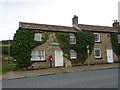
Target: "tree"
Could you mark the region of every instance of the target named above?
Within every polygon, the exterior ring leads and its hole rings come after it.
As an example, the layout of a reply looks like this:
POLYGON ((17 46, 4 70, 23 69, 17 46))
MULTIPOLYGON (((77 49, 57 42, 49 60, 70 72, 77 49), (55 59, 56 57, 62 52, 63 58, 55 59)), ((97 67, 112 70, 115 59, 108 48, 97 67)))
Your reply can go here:
POLYGON ((113 50, 118 57, 118 61, 120 62, 120 43, 118 43, 118 33, 111 33, 111 38, 112 46, 113 50))

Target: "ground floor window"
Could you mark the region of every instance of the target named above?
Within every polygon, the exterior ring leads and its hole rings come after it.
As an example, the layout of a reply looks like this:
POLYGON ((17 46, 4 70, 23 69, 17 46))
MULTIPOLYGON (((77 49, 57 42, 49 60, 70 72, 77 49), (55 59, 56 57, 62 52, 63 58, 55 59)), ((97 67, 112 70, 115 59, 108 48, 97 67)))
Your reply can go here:
POLYGON ((94 51, 94 58, 101 58, 101 49, 99 48, 95 48, 94 51))
POLYGON ((33 50, 31 54, 32 56, 31 61, 41 61, 45 60, 45 51, 43 50, 33 50))
POLYGON ((72 59, 76 59, 77 57, 76 51, 74 50, 70 50, 70 58, 72 59))

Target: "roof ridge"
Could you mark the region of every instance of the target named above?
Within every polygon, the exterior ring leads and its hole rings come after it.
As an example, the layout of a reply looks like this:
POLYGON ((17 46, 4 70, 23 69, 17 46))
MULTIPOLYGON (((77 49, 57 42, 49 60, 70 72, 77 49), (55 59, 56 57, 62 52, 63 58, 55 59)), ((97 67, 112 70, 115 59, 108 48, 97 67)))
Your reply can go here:
POLYGON ((24 22, 20 22, 18 23, 29 24, 40 25, 53 26, 59 27, 59 26, 63 27, 74 28, 71 26, 67 26, 57 25, 45 24, 34 23, 24 22))
POLYGON ((77 25, 83 25, 90 26, 101 27, 105 27, 112 28, 114 27, 108 26, 107 26, 95 25, 83 24, 79 24, 77 25))

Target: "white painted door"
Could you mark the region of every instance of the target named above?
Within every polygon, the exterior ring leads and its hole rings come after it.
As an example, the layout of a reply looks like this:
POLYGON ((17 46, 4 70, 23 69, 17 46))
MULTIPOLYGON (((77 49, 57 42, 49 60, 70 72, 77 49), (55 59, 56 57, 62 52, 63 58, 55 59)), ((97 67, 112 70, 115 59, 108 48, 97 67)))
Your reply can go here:
POLYGON ((63 54, 62 50, 55 50, 55 67, 59 66, 63 66, 63 54))
POLYGON ((113 63, 113 53, 112 49, 107 49, 107 60, 109 63, 113 63))

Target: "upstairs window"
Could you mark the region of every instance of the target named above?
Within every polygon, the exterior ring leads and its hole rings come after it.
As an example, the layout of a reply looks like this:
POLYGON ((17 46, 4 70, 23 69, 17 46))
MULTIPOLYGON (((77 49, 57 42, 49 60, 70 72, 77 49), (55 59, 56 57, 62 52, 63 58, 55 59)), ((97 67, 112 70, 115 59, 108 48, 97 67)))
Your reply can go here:
POLYGON ((99 48, 95 48, 94 51, 94 58, 101 58, 101 49, 99 48))
POLYGON ((74 36, 70 36, 70 44, 76 44, 76 37, 74 36))
POLYGON ((43 50, 33 50, 31 54, 32 58, 31 57, 31 61, 41 61, 45 60, 45 51, 43 50))
POLYGON ((76 51, 74 50, 70 50, 70 58, 72 59, 76 59, 77 57, 76 51))
POLYGON ((94 41, 96 42, 100 42, 100 34, 98 33, 94 33, 94 41))
POLYGON ((42 34, 40 33, 35 33, 35 35, 34 40, 37 41, 42 41, 42 34))
POLYGON ((118 43, 120 43, 120 35, 118 35, 118 43))

